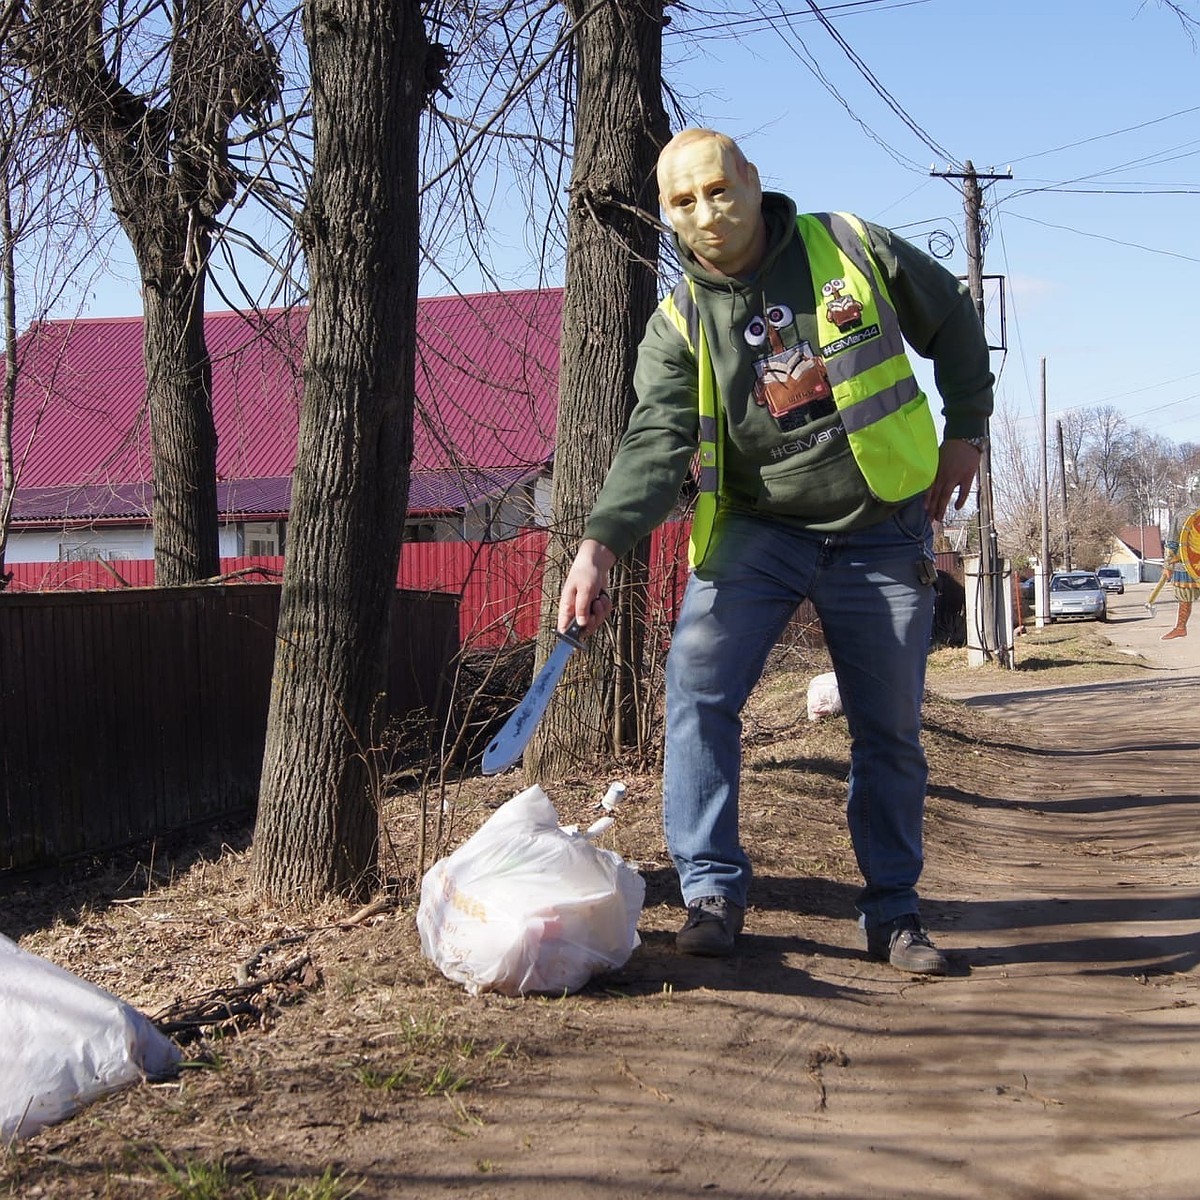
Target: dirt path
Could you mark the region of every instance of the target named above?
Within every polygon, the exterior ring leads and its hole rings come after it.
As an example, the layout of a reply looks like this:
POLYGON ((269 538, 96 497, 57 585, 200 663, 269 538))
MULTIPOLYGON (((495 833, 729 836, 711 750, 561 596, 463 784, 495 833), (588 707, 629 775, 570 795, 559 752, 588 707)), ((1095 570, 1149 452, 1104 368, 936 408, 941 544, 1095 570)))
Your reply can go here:
MULTIPOLYGON (((1013 672, 1011 691, 990 691, 969 700, 1029 729, 1054 728, 1020 785, 992 786, 994 764, 980 760, 976 795, 955 797, 962 842, 946 829, 939 840, 962 848, 928 864, 926 916, 956 960, 954 975, 939 981, 911 981, 859 957, 848 922, 828 916, 754 909, 741 956, 729 964, 676 964, 664 986, 661 956, 640 980, 636 966, 621 983, 622 994, 663 995, 654 1023, 617 1005, 565 1015, 562 1048, 510 1118, 471 1133, 470 1160, 504 1165, 494 1179, 472 1181, 453 1152, 423 1185, 432 1193, 482 1197, 825 1197, 1182 1198, 1200 1195, 1200 879, 1200 804, 1194 784, 1200 628, 1187 641, 1159 642, 1174 618, 1173 604, 1148 617, 1145 586, 1114 598, 1109 638, 1157 666, 1153 679, 1038 691, 1013 672)), ((952 689, 963 698, 981 681, 966 673, 952 689)))

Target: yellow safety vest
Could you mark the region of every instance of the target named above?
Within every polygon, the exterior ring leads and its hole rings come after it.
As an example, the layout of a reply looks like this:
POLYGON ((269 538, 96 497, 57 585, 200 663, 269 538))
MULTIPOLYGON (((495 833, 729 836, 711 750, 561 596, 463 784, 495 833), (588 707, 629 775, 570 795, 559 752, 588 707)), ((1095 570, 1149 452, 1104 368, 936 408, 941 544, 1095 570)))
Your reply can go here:
MULTIPOLYGON (((808 256, 814 288, 819 347, 854 458, 872 494, 886 503, 900 502, 924 491, 933 482, 938 463, 937 433, 928 401, 915 379, 905 349, 895 309, 861 223, 849 213, 798 214, 797 227, 808 256), (823 285, 837 278, 845 282, 844 292, 862 305, 853 329, 843 330, 832 320, 823 285)), ((682 281, 658 306, 683 337, 697 361, 699 428, 699 492, 693 516, 689 558, 692 568, 701 564, 709 546, 721 488, 723 449, 719 392, 690 278, 682 281)))

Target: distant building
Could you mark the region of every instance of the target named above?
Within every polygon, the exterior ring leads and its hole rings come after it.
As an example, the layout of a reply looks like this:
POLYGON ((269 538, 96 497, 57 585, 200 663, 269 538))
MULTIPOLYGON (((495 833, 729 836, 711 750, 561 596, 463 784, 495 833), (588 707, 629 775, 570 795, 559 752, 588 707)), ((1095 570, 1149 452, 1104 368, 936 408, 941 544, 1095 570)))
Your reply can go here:
POLYGON ((1107 562, 1098 565, 1114 566, 1119 568, 1126 583, 1146 582, 1157 580, 1161 574, 1164 558, 1164 551, 1162 531, 1158 525, 1123 526, 1113 538, 1107 562))
MULTIPOLYGON (((491 540, 546 521, 555 433, 561 288, 419 300, 414 459, 404 537, 411 541, 491 540)), ((18 477, 7 555, 8 562, 154 558, 151 526, 152 470, 142 351, 141 317, 41 322, 20 338, 13 439, 18 477)), ((221 557, 284 553, 300 410, 306 309, 207 314, 204 327, 213 369, 213 406, 218 438, 217 467, 221 557)))

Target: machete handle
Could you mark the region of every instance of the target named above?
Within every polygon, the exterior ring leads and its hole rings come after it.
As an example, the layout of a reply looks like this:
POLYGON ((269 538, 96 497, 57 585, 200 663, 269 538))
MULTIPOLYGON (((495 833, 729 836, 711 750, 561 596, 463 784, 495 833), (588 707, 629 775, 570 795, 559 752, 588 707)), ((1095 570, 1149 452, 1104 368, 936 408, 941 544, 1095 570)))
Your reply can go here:
POLYGON ((584 644, 582 638, 583 628, 577 620, 573 620, 566 630, 562 631, 556 631, 555 636, 559 639, 567 642, 577 649, 582 648, 584 644))

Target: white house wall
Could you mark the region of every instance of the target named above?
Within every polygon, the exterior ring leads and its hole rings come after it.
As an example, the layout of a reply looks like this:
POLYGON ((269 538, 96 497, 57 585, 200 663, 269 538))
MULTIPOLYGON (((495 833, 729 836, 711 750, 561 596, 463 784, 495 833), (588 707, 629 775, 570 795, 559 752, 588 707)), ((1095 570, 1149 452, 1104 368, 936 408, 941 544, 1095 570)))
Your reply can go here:
POLYGON ((552 476, 546 472, 534 481, 532 501, 533 509, 533 523, 541 527, 549 527, 552 509, 551 503, 552 497, 552 476))
MULTIPOLYGON (((11 530, 5 554, 8 563, 55 562, 67 559, 72 550, 76 557, 103 558, 113 561, 130 560, 151 560, 155 556, 151 528, 115 527, 111 528, 64 530, 11 530)), ((234 557, 240 555, 238 525, 223 525, 219 532, 218 552, 220 557, 234 557)))

